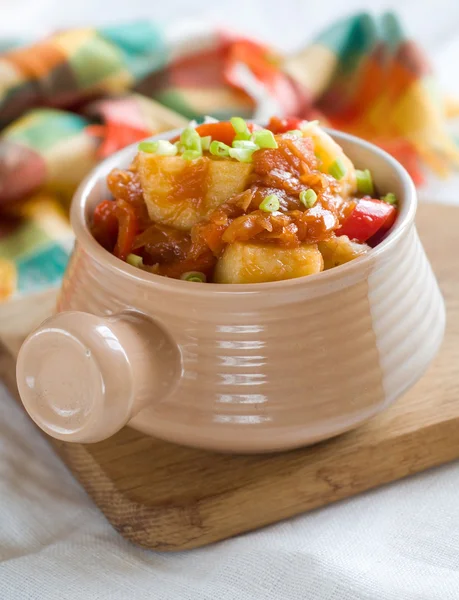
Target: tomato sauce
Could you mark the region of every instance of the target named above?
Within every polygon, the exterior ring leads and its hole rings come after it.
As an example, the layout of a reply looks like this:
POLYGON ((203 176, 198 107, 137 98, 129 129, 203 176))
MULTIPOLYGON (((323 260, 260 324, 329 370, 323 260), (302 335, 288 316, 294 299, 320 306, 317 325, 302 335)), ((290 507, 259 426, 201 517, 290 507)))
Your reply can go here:
MULTIPOLYGON (((132 252, 143 258, 142 268, 159 274, 177 278, 189 271, 199 271, 211 278, 216 263, 226 245, 236 242, 251 242, 276 245, 293 249, 302 244, 313 244, 329 239, 346 223, 349 230, 355 230, 349 220, 356 211, 358 198, 343 198, 340 194, 339 182, 330 175, 320 171, 312 139, 286 132, 276 136, 277 149, 266 148, 257 150, 252 155, 252 168, 246 190, 229 198, 188 231, 153 222, 150 218, 134 160, 131 168, 126 170, 115 169, 107 176, 107 185, 115 201, 105 200, 95 208, 92 229, 95 238, 108 250, 124 260, 132 252), (279 201, 279 211, 267 212, 259 208, 263 200, 273 193, 279 201), (300 200, 300 193, 313 189, 316 197, 313 207, 306 207, 300 200)), ((209 160, 190 161, 180 172, 180 176, 171 177, 167 200, 171 202, 186 199, 191 205, 199 206, 206 196, 209 160)), ((290 124, 272 123, 279 129, 290 124)), ((209 156, 213 160, 228 160, 209 156)))

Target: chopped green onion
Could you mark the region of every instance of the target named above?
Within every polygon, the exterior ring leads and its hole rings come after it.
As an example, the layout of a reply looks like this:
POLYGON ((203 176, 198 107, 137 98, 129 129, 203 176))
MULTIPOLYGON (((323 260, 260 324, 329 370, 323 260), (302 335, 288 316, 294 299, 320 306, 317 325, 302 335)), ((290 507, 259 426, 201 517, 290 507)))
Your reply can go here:
POLYGON ((145 141, 139 143, 138 148, 141 151, 149 153, 156 153, 158 142, 153 142, 145 141))
POLYGON ((397 203, 397 199, 394 193, 391 192, 380 198, 382 201, 392 205, 396 205, 397 203))
POLYGON ((248 131, 247 123, 246 122, 243 118, 239 117, 232 117, 230 120, 231 124, 233 128, 236 133, 243 133, 247 131, 248 131))
POLYGON ((290 130, 286 132, 287 134, 294 135, 294 136, 299 138, 303 137, 303 134, 301 130, 290 130))
POLYGON ((179 149, 175 144, 173 144, 166 140, 161 140, 153 142, 142 142, 139 144, 138 149, 144 152, 153 153, 164 156, 175 156, 179 149))
POLYGON ((252 162, 252 155, 255 150, 248 148, 229 148, 229 156, 239 161, 239 162, 243 162, 247 163, 252 162))
POLYGON ((142 267, 143 265, 143 258, 140 256, 131 253, 127 255, 126 260, 127 263, 135 267, 142 267))
POLYGON ((238 148, 249 149, 254 151, 259 149, 259 146, 253 142, 249 140, 234 140, 232 144, 233 148, 238 148))
POLYGON ((230 121, 236 134, 235 139, 238 140, 250 140, 251 135, 245 120, 239 117, 233 117, 230 121))
POLYGON ((204 273, 195 271, 190 271, 192 272, 187 272, 182 274, 180 278, 183 280, 187 281, 205 283, 206 281, 206 276, 204 273))
POLYGON ((212 137, 210 136, 204 136, 206 137, 201 137, 201 147, 203 151, 208 151, 212 140, 212 137))
POLYGON ((157 148, 156 152, 158 155, 167 156, 174 156, 178 153, 178 148, 173 144, 166 140, 159 140, 157 143, 157 148))
POLYGON ((374 192, 374 187, 371 172, 367 169, 363 170, 356 170, 356 178, 358 191, 363 194, 373 196, 374 192))
POLYGON ((188 149, 190 150, 185 150, 182 154, 182 158, 185 160, 194 160, 198 158, 202 157, 202 153, 200 151, 196 150, 188 149))
POLYGON ((215 140, 211 142, 209 149, 210 153, 215 156, 224 157, 229 156, 229 153, 230 147, 222 142, 215 140))
POLYGON ((259 209, 266 212, 274 212, 278 211, 280 207, 280 203, 278 198, 276 194, 271 194, 266 196, 259 206, 259 209))
POLYGON ((300 200, 306 208, 311 208, 315 204, 317 200, 317 196, 316 192, 312 189, 307 189, 309 190, 302 190, 299 195, 300 200))
POLYGON ((329 168, 329 174, 337 180, 341 180, 345 175, 347 171, 345 166, 341 158, 337 158, 331 165, 329 168))
POLYGON ((272 132, 268 130, 258 130, 253 132, 253 141, 261 148, 277 148, 278 146, 276 141, 272 132))
POLYGON ((190 150, 201 151, 201 139, 199 135, 196 130, 190 127, 186 127, 182 132, 180 137, 180 141, 186 150, 190 150))

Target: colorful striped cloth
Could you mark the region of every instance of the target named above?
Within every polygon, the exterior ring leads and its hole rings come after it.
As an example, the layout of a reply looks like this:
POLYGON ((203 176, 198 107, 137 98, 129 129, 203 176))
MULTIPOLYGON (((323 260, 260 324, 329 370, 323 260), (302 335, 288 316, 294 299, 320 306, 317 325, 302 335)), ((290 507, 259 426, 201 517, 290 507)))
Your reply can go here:
POLYGON ((0 182, 0 300, 59 284, 70 250, 71 232, 55 200, 65 205, 82 177, 102 158, 139 139, 208 115, 222 119, 235 115, 265 120, 272 115, 320 118, 322 123, 360 135, 382 146, 403 162, 419 185, 422 181, 422 162, 442 175, 459 165, 459 151, 447 131, 446 118, 457 111, 456 105, 446 105, 437 89, 428 63, 415 43, 406 37, 395 15, 387 13, 378 19, 363 12, 333 25, 295 55, 285 56, 262 44, 227 32, 179 28, 166 30, 146 21, 114 27, 76 29, 60 32, 36 44, 4 51, 0 55, 0 182), (54 218, 42 219, 39 215, 54 213, 54 218))

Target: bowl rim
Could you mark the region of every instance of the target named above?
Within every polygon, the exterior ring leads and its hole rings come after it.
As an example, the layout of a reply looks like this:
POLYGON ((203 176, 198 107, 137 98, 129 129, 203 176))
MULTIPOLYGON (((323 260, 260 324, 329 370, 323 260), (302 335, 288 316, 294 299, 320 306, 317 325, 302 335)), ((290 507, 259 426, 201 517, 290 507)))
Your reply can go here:
MULTIPOLYGON (((344 280, 360 271, 364 274, 378 257, 388 252, 399 240, 414 221, 417 208, 417 195, 413 181, 403 166, 394 158, 385 151, 373 144, 353 135, 328 128, 322 128, 338 142, 344 141, 365 149, 377 155, 390 165, 402 185, 404 200, 400 208, 398 217, 388 236, 379 244, 369 252, 343 265, 316 274, 285 280, 270 282, 242 284, 229 284, 207 283, 203 285, 191 285, 186 281, 166 277, 141 270, 117 258, 99 244, 90 232, 86 215, 87 211, 86 206, 90 193, 111 170, 126 162, 127 158, 136 151, 139 141, 124 148, 97 165, 80 184, 73 197, 71 209, 71 222, 77 243, 83 247, 84 251, 99 263, 118 275, 128 279, 182 294, 203 295, 214 294, 235 296, 255 294, 261 292, 284 292, 306 286, 312 287, 319 281, 323 284, 344 280)), ((151 140, 172 138, 179 134, 183 128, 177 128, 145 139, 151 140)))

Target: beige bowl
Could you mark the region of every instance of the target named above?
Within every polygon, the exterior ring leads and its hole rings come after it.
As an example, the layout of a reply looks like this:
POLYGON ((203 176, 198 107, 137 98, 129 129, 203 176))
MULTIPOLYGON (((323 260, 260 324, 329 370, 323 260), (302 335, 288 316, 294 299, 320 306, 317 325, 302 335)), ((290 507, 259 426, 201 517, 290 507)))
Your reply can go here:
POLYGON ((414 226, 417 198, 412 181, 398 162, 376 147, 349 135, 331 132, 357 167, 371 169, 381 192, 394 191, 401 203, 400 215, 389 237, 368 254, 340 267, 308 277, 279 282, 244 285, 195 284, 145 273, 115 258, 94 241, 87 224, 94 205, 107 196, 105 177, 113 167, 127 167, 137 149, 133 145, 101 164, 80 187, 73 201, 72 220, 77 242, 58 298, 57 314, 43 323, 25 342, 18 356, 17 379, 22 402, 33 420, 49 435, 66 441, 93 442, 108 438, 126 424, 149 435, 192 446, 232 452, 252 452, 282 450, 310 444, 350 430, 391 404, 421 377, 442 342, 445 320, 444 303, 414 226))

